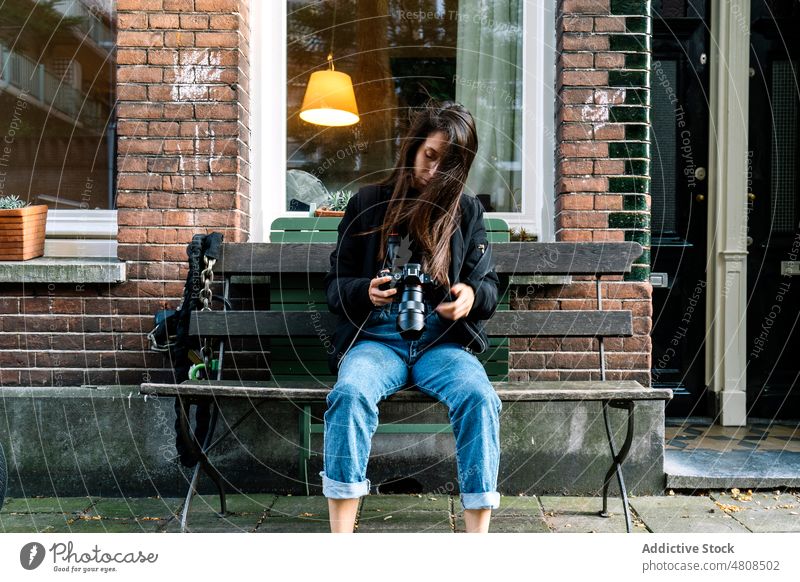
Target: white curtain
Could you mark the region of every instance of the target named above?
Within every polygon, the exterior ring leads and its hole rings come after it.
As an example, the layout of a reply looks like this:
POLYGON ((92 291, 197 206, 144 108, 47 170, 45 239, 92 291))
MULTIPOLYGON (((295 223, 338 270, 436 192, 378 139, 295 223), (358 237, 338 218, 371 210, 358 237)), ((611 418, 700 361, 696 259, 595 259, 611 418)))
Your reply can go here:
POLYGON ((522 145, 522 44, 522 0, 459 0, 456 76, 456 99, 469 109, 476 121, 480 149, 471 169, 466 191, 473 194, 489 194, 494 211, 521 211, 522 145))

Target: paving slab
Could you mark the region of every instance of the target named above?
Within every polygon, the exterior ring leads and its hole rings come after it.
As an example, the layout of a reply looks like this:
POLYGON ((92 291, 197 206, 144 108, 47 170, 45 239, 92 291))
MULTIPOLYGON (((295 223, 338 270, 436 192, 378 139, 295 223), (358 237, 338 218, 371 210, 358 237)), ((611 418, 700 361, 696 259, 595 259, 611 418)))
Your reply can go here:
POLYGON ((79 513, 84 511, 91 507, 94 500, 89 497, 39 497, 19 498, 7 498, 0 512, 4 513, 79 513))
POLYGON ((57 530, 58 533, 155 533, 162 528, 168 523, 168 519, 145 520, 127 519, 78 519, 70 524, 66 524, 57 530))
MULTIPOLYGON (((602 497, 579 497, 541 496, 540 498, 544 511, 544 518, 551 530, 556 533, 622 533, 627 532, 621 499, 617 498, 610 498, 608 506, 610 517, 600 517, 599 512, 602 508, 602 497)), ((646 533, 646 528, 632 517, 633 523, 633 533, 646 533)))
MULTIPOLYGON (((518 516, 528 516, 543 517, 542 510, 539 500, 536 496, 501 496, 500 506, 492 512, 493 517, 518 516)), ((459 500, 457 506, 459 512, 463 511, 459 500)))
MULTIPOLYGON (((528 516, 522 517, 515 517, 502 517, 492 518, 490 525, 489 533, 550 533, 550 529, 543 517, 540 519, 528 516)), ((457 531, 466 531, 464 530, 458 530, 459 525, 463 527, 463 522, 457 522, 457 531)))
MULTIPOLYGON (((549 533, 550 529, 543 516, 537 517, 528 515, 524 516, 495 516, 494 513, 490 523, 489 533, 549 533)), ((462 514, 455 517, 455 529, 456 533, 462 533, 466 532, 466 527, 462 514)))
POLYGON ((176 514, 181 507, 184 500, 183 498, 99 498, 87 513, 91 517, 98 516, 106 519, 154 517, 161 518, 168 518, 176 514))
POLYGON ((655 533, 745 533, 749 530, 724 511, 707 496, 645 496, 631 498, 630 503, 649 529, 655 533))
MULTIPOLYGON (((539 533, 549 532, 550 528, 545 520, 539 501, 535 496, 501 496, 500 507, 492 511, 492 516, 489 532, 502 533, 520 532, 539 533)), ((459 498, 454 498, 455 522, 455 532, 466 532, 463 516, 463 510, 459 498)))
MULTIPOLYGON (((250 495, 235 494, 231 495, 226 495, 226 509, 228 513, 240 515, 262 515, 265 511, 271 507, 277 496, 272 494, 256 494, 250 495)), ((220 501, 218 495, 196 495, 192 501, 191 507, 189 511, 190 515, 197 513, 218 513, 220 509, 220 501)))
POLYGON ((274 502, 269 509, 268 517, 272 518, 315 518, 323 521, 328 520, 328 500, 323 496, 281 496, 276 498, 274 502))
POLYGON ((259 526, 255 533, 330 533, 330 528, 329 521, 326 514, 325 519, 313 518, 285 518, 268 516, 259 526))
POLYGON ((450 496, 446 495, 418 495, 414 494, 406 495, 373 495, 364 496, 361 511, 362 514, 370 515, 375 513, 419 511, 442 511, 449 512, 450 508, 450 496))
MULTIPOLYGON (((220 508, 218 495, 198 495, 193 499, 187 520, 187 532, 253 532, 264 517, 277 497, 271 494, 249 495, 226 495, 226 515, 218 514, 220 508)), ((180 516, 176 515, 175 519, 171 519, 161 531, 170 532, 181 532, 180 516)))
POLYGON ((732 497, 728 492, 713 492, 708 496, 716 502, 730 509, 731 517, 745 526, 748 530, 759 533, 766 532, 800 532, 800 499, 792 494, 769 492, 755 492, 750 495, 732 497))
MULTIPOLYGON (((187 524, 187 531, 198 533, 245 533, 254 531, 262 516, 256 514, 236 515, 229 515, 224 517, 220 517, 215 514, 197 514, 190 515, 187 524)), ((162 531, 169 533, 180 532, 180 519, 176 518, 168 523, 162 531)))
POLYGON ((70 516, 56 513, 2 513, 0 516, 0 532, 7 533, 49 533, 61 531, 66 524, 70 516))
POLYGON ((365 516, 361 514, 358 521, 357 532, 362 533, 409 533, 413 532, 422 533, 452 533, 451 517, 448 511, 401 511, 399 512, 387 512, 386 515, 373 514, 373 516, 365 516))

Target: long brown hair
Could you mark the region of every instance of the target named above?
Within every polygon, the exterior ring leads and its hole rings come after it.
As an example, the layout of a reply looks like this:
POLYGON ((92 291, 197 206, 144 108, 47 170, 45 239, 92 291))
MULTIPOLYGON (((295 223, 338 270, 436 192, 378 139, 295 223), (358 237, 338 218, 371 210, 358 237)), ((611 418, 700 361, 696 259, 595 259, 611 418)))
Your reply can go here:
POLYGON ((393 191, 382 226, 369 232, 381 231, 378 262, 382 263, 385 257, 389 233, 397 231, 400 225, 405 225, 422 256, 422 268, 439 282, 449 287, 450 241, 453 233, 460 223, 460 198, 478 147, 477 133, 473 117, 463 105, 455 102, 428 102, 413 118, 409 128, 402 140, 397 162, 390 176, 382 182, 382 186, 393 185, 393 191), (412 187, 415 159, 418 149, 430 135, 441 130, 447 137, 445 149, 442 153, 436 171, 424 189, 415 197, 406 197, 412 187))

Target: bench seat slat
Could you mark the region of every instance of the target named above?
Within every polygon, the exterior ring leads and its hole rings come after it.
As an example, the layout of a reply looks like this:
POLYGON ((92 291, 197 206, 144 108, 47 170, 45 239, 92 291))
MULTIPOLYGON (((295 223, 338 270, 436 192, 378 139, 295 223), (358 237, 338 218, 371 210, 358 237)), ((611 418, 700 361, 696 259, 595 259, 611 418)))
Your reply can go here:
MULTIPOLYGON (((589 401, 616 399, 667 400, 672 397, 672 390, 648 388, 635 381, 522 381, 518 382, 492 382, 502 401, 548 401, 552 400, 589 401)), ((140 392, 145 395, 170 397, 179 396, 245 397, 281 401, 304 402, 323 402, 331 389, 314 381, 274 382, 188 382, 179 385, 169 384, 146 383, 141 385, 140 392)), ((415 389, 404 389, 386 400, 392 402, 436 402, 433 398, 415 389)))
MULTIPOLYGON (((487 334, 494 337, 526 337, 539 335, 557 337, 633 336, 632 315, 630 311, 520 311, 496 311, 485 327, 487 334)), ((194 335, 228 337, 242 337, 265 336, 285 337, 289 335, 306 336, 317 336, 323 332, 331 336, 338 316, 327 311, 327 306, 322 306, 321 310, 296 312, 240 311, 223 311, 197 312, 192 315, 189 334, 194 335)))
MULTIPOLYGON (((618 274, 630 272, 631 265, 642 253, 641 244, 634 242, 576 243, 572 242, 537 243, 532 242, 492 243, 492 258, 497 273, 503 275, 557 275, 618 274)), ((299 242, 281 243, 229 243, 223 245, 221 257, 214 269, 216 276, 239 274, 261 275, 275 273, 326 273, 330 267, 329 257, 335 247, 335 243, 299 242)))

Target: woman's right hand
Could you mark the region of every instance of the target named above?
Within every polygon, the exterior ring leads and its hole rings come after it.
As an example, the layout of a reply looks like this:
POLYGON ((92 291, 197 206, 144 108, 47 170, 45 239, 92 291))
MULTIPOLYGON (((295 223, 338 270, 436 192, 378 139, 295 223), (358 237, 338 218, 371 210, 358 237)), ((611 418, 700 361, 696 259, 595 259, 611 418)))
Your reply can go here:
POLYGON ((392 288, 385 290, 381 290, 379 286, 390 281, 392 278, 391 274, 383 277, 376 277, 370 281, 369 292, 370 301, 376 306, 382 306, 392 302, 397 290, 396 288, 392 288))

